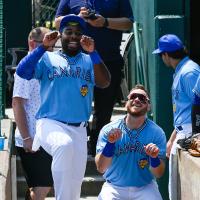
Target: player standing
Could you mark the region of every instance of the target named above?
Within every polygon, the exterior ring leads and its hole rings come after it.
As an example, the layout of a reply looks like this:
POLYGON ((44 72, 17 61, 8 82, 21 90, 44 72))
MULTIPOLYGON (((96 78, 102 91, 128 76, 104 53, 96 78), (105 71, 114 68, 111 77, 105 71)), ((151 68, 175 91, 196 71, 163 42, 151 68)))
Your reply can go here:
POLYGON ((37 150, 40 145, 53 157, 52 165, 52 172, 54 183, 55 194, 57 200, 79 200, 80 196, 81 185, 85 170, 87 157, 87 140, 86 125, 91 113, 91 106, 93 95, 93 91, 94 85, 103 88, 108 86, 110 82, 110 75, 106 67, 94 47, 94 39, 83 35, 85 28, 85 21, 80 17, 73 15, 67 15, 61 20, 60 29, 62 49, 56 52, 45 52, 49 47, 54 46, 59 37, 57 32, 46 34, 43 40, 43 44, 37 48, 24 58, 19 64, 17 70, 17 74, 23 78, 28 79, 37 78, 40 83, 40 88, 41 102, 39 110, 36 116, 37 120, 36 133, 33 143, 33 150, 37 150), (82 47, 89 55, 81 52, 82 47))

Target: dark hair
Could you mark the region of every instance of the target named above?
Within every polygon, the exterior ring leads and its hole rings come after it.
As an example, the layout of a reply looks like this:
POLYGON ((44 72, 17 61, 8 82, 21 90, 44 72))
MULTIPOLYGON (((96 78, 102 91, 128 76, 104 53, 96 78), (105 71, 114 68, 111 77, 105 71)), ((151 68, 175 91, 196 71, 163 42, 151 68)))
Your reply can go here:
POLYGON ((150 97, 149 92, 147 91, 145 87, 141 84, 136 84, 131 90, 130 92, 136 89, 140 89, 143 90, 147 95, 149 99, 150 97))
POLYGON ((172 52, 165 52, 169 55, 168 56, 174 59, 182 59, 187 56, 188 56, 188 53, 186 48, 185 48, 172 52))

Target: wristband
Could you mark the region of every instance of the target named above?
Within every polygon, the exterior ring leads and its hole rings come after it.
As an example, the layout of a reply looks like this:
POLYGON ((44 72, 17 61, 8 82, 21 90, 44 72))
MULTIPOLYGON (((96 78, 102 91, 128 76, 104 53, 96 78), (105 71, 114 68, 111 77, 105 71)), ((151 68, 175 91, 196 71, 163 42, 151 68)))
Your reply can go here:
POLYGON ((24 141, 31 139, 31 137, 29 135, 28 137, 21 139, 24 141))
POLYGON ((100 56, 97 51, 94 51, 89 54, 91 59, 94 65, 95 64, 99 64, 103 61, 102 60, 100 56))
POLYGON ((109 26, 109 23, 107 18, 105 18, 105 23, 104 21, 103 27, 106 28, 109 26))
POLYGON ((159 166, 160 164, 160 159, 158 157, 154 158, 150 157, 150 163, 151 167, 155 168, 159 166))
POLYGON ((107 143, 104 148, 102 154, 103 155, 106 157, 112 157, 114 155, 115 147, 115 143, 113 143, 107 142, 107 143))

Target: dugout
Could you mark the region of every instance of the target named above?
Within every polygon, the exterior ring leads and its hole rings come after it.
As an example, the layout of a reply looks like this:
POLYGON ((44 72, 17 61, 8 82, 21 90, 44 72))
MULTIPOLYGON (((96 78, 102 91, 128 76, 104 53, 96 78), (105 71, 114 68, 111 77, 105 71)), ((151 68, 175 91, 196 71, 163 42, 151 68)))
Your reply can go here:
MULTIPOLYGON (((190 57, 200 64, 200 28, 197 22, 198 18, 198 1, 192 0, 170 0, 166 1, 160 0, 131 0, 135 21, 133 32, 134 32, 134 41, 131 47, 131 51, 129 55, 129 65, 127 81, 130 88, 137 83, 141 83, 145 85, 150 92, 152 107, 152 112, 150 113, 150 117, 163 128, 166 133, 168 139, 173 129, 173 122, 171 98, 171 87, 173 70, 165 66, 159 56, 152 55, 152 51, 157 47, 157 41, 163 34, 172 33, 176 34, 181 38, 188 48, 190 53, 190 57)), ((166 170, 166 174, 158 181, 160 190, 164 200, 168 200, 168 179, 167 168, 166 170)))

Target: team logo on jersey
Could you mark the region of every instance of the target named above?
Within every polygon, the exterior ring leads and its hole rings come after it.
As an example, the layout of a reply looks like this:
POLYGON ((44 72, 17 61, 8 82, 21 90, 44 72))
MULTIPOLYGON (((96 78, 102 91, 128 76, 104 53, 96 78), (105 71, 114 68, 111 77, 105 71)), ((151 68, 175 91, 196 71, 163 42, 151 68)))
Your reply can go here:
POLYGON ((85 97, 87 95, 88 91, 88 86, 86 85, 82 85, 81 89, 80 90, 82 96, 85 97))
POLYGON ((144 159, 140 159, 139 163, 138 163, 140 168, 143 169, 148 165, 148 161, 147 158, 142 158, 144 159))

